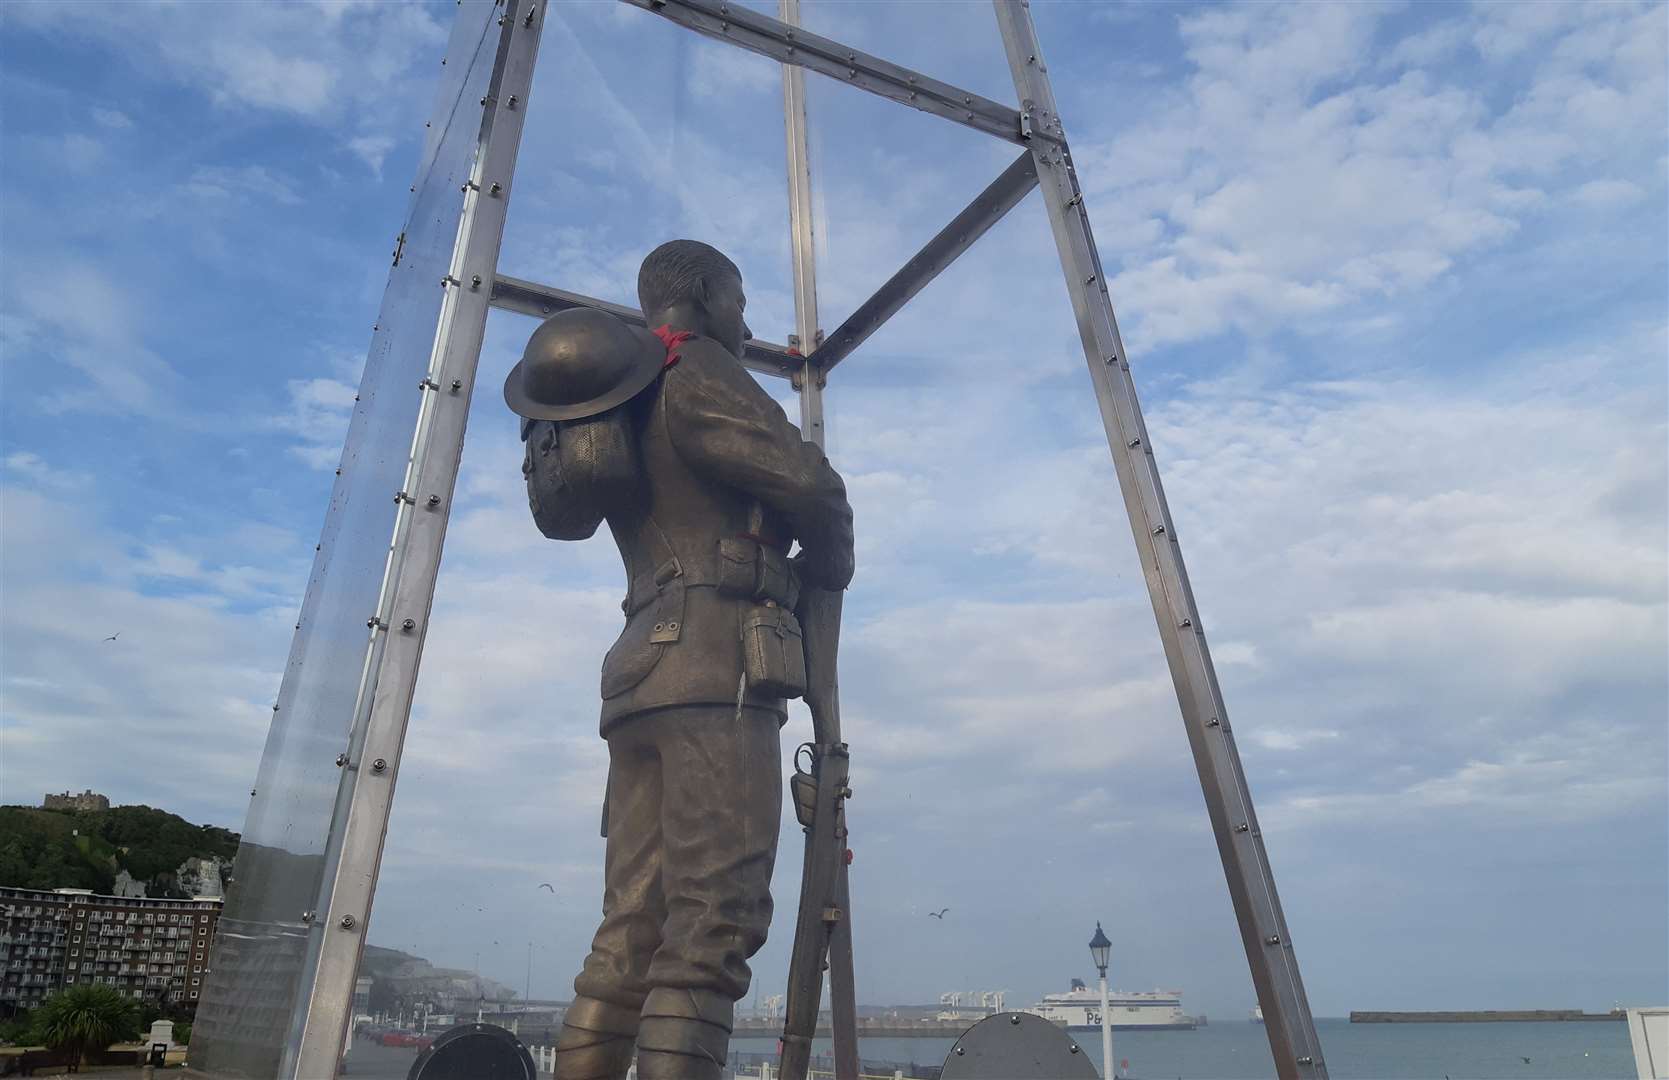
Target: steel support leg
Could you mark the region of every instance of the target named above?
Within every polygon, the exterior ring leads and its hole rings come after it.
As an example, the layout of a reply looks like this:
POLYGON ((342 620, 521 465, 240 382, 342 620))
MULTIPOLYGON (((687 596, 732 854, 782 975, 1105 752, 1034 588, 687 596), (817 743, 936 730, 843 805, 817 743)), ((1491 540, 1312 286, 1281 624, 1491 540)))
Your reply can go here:
POLYGON ((324 919, 319 961, 306 997, 307 1010, 299 1041, 286 1052, 281 1076, 303 1080, 335 1077, 342 1058, 354 985, 370 915, 394 789, 437 577, 500 246, 531 79, 544 21, 543 0, 507 0, 483 122, 481 146, 463 209, 427 380, 379 607, 370 624, 385 640, 362 692, 369 695, 355 783, 342 826, 341 850, 324 919))
MULTIPOLYGON (((821 981, 821 969, 826 956, 836 1063, 836 1080, 857 1080, 858 1062, 851 920, 845 851, 844 814, 838 816, 839 851, 827 852, 813 842, 819 827, 809 831, 801 891, 832 881, 830 896, 818 898, 817 916, 834 908, 840 915, 827 930, 827 941, 812 962, 806 949, 795 950, 794 961, 803 967, 810 961, 819 970, 791 970, 788 983, 797 1008, 804 1007, 804 987, 810 979, 821 981), (838 860, 831 878, 828 867, 813 865, 813 860, 832 856, 838 860)), ((808 147, 804 70, 795 64, 783 64, 784 106, 797 345, 808 356, 822 346, 817 297, 814 222, 808 147)), ((827 376, 808 362, 793 382, 800 395, 801 430, 806 439, 825 447, 823 392, 827 376)), ((800 25, 799 0, 778 0, 781 22, 792 29, 800 25)), ((823 935, 825 923, 819 917, 815 926, 797 926, 796 937, 823 935)), ((799 910, 803 922, 809 906, 802 902, 799 910)), ((797 1055, 784 1059, 789 1066, 797 1055)))
POLYGON ((1050 133, 1051 140, 1037 140, 1032 151, 1121 488, 1216 838, 1278 1073, 1283 1080, 1326 1077, 1326 1069, 1266 853, 1147 434, 1072 161, 1026 0, 993 0, 1019 98, 1024 130, 1050 133))

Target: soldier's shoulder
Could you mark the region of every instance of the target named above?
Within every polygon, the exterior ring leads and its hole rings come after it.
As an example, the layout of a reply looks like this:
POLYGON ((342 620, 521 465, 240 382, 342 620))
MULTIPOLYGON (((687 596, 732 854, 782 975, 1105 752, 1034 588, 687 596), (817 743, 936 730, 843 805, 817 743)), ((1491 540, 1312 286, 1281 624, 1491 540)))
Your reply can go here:
POLYGON ((683 385, 713 391, 743 394, 750 397, 757 394, 768 397, 736 357, 715 340, 696 336, 678 345, 679 360, 669 371, 669 384, 683 385))
POLYGON ((695 335, 676 346, 676 350, 682 358, 679 364, 688 363, 703 366, 714 365, 740 367, 739 361, 720 343, 710 338, 695 335))

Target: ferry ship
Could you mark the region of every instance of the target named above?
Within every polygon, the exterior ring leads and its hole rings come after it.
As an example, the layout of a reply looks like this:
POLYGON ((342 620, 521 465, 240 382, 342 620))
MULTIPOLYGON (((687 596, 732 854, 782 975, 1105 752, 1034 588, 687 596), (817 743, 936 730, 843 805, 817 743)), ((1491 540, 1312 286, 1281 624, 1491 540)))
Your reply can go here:
MULTIPOLYGON (((1194 1030, 1198 1025, 1197 1018, 1183 1014, 1179 990, 1158 990, 1147 992, 1108 991, 1110 1026, 1116 1030, 1194 1030)), ((1081 979, 1072 979, 1070 991, 1046 995, 1043 1001, 1023 1011, 1040 1016, 1071 1031, 1099 1031, 1101 1027, 1101 1002, 1099 990, 1088 988, 1081 979)))

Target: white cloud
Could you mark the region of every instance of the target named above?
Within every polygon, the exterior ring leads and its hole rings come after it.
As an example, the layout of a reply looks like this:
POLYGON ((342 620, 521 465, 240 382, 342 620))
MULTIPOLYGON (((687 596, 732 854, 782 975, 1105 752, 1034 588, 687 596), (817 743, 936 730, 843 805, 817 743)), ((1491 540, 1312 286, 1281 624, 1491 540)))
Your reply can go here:
POLYGON ((185 183, 186 192, 199 199, 227 199, 252 196, 284 205, 299 205, 302 200, 290 180, 262 165, 241 166, 200 166, 185 183))
POLYGON ((764 57, 721 43, 699 41, 693 46, 689 76, 689 91, 698 99, 712 101, 729 97, 739 92, 748 94, 775 89, 781 92, 781 65, 764 57))
POLYGON ((1580 185, 1571 195, 1572 200, 1592 209, 1609 210, 1624 207, 1637 203, 1645 197, 1645 193, 1637 184, 1624 180, 1593 180, 1580 185))
POLYGON ((1469 757, 1442 774, 1428 776, 1382 791, 1291 795, 1274 804, 1261 818, 1267 829, 1334 828, 1362 821, 1444 822, 1451 826, 1459 819, 1494 822, 1530 820, 1550 825, 1610 819, 1662 806, 1665 782, 1658 766, 1663 740, 1646 738, 1633 726, 1589 721, 1575 724, 1566 732, 1530 734, 1480 757, 1469 757))
POLYGON ((178 409, 179 375, 170 363, 144 344, 149 319, 128 285, 103 269, 84 262, 43 264, 39 273, 16 282, 8 291, 15 307, 4 321, 3 342, 6 365, 50 370, 55 365, 79 373, 80 385, 48 391, 41 398, 42 407, 50 412, 80 411, 158 416, 178 409))
POLYGON ((119 110, 99 107, 95 107, 92 111, 93 118, 100 125, 108 129, 117 130, 132 128, 132 120, 127 114, 119 110))
POLYGON ((119 4, 106 6, 97 19, 66 19, 50 4, 10 4, 7 15, 18 26, 45 33, 95 39, 137 57, 166 77, 203 92, 218 104, 283 112, 321 123, 362 118, 368 108, 383 114, 399 105, 388 98, 417 89, 407 81, 418 57, 438 60, 447 33, 424 6, 414 3, 316 2, 251 6, 235 18, 203 19, 188 5, 119 4))
MULTIPOLYGON (((0 695, 0 783, 9 802, 38 797, 38 791, 88 787, 221 821, 229 808, 225 789, 206 778, 246 777, 262 743, 294 608, 281 600, 276 610, 231 609, 210 595, 146 592, 139 584, 146 571, 84 499, 8 486, 0 491, 6 597, 0 629, 6 659, 4 695, 0 695)), ((270 566, 263 573, 293 580, 294 566, 270 566)))
POLYGON ((1295 751, 1317 742, 1339 738, 1340 732, 1330 729, 1289 730, 1273 728, 1265 728, 1255 732, 1251 738, 1256 744, 1266 749, 1280 751, 1295 751))
POLYGON ((1213 662, 1218 665, 1240 665, 1257 666, 1260 662, 1257 648, 1254 643, 1243 641, 1232 641, 1215 644, 1211 648, 1213 662))
POLYGON ((1662 39, 1661 7, 1484 4, 1472 14, 1450 13, 1392 48, 1381 79, 1359 69, 1384 34, 1379 7, 1216 9, 1183 17, 1179 25, 1193 71, 1183 98, 1145 101, 1134 112, 1145 119, 1110 140, 1082 142, 1077 156, 1108 253, 1123 265, 1111 283, 1138 351, 1236 329, 1261 336, 1292 320, 1314 320, 1417 290, 1452 272, 1456 262, 1502 243, 1547 205, 1546 191, 1572 190, 1577 201, 1621 206, 1624 188, 1591 185, 1590 175, 1630 166, 1644 146, 1663 145, 1663 57, 1637 56, 1626 44, 1634 36, 1662 39), (1441 78, 1423 68, 1471 35, 1487 56, 1505 57, 1561 29, 1560 47, 1528 69, 1528 85, 1500 112, 1484 88, 1441 78))
POLYGON ((1422 67, 1450 58, 1455 51, 1469 40, 1470 28, 1463 20, 1447 19, 1400 40, 1383 62, 1385 68, 1422 67))
POLYGON ((315 469, 333 469, 341 456, 341 449, 357 393, 353 386, 335 379, 319 378, 288 380, 289 411, 270 420, 271 427, 295 435, 299 444, 290 448, 290 453, 315 469))
POLYGON ((83 134, 71 132, 62 136, 57 158, 64 167, 74 171, 86 171, 101 163, 105 156, 105 146, 99 141, 83 134))
POLYGON ((396 140, 388 136, 359 136, 348 140, 347 146, 351 152, 361 159, 379 179, 382 174, 382 166, 386 157, 396 144, 396 140))
POLYGON ((83 488, 93 480, 89 474, 76 471, 55 468, 37 454, 29 451, 19 451, 5 456, 3 463, 6 470, 24 478, 40 488, 65 491, 83 488))
POLYGON ((82 132, 70 131, 51 135, 25 134, 17 139, 29 156, 38 160, 55 173, 89 174, 107 161, 108 149, 104 141, 82 132))

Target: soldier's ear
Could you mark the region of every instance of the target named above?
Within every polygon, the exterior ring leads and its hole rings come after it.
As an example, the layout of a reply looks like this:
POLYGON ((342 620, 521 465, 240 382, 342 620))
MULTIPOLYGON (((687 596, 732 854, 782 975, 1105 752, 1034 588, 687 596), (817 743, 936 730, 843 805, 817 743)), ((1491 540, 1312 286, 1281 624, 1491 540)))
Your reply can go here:
POLYGON ((696 279, 691 290, 691 299, 706 313, 711 314, 712 308, 710 297, 710 291, 707 278, 703 276, 696 279))

